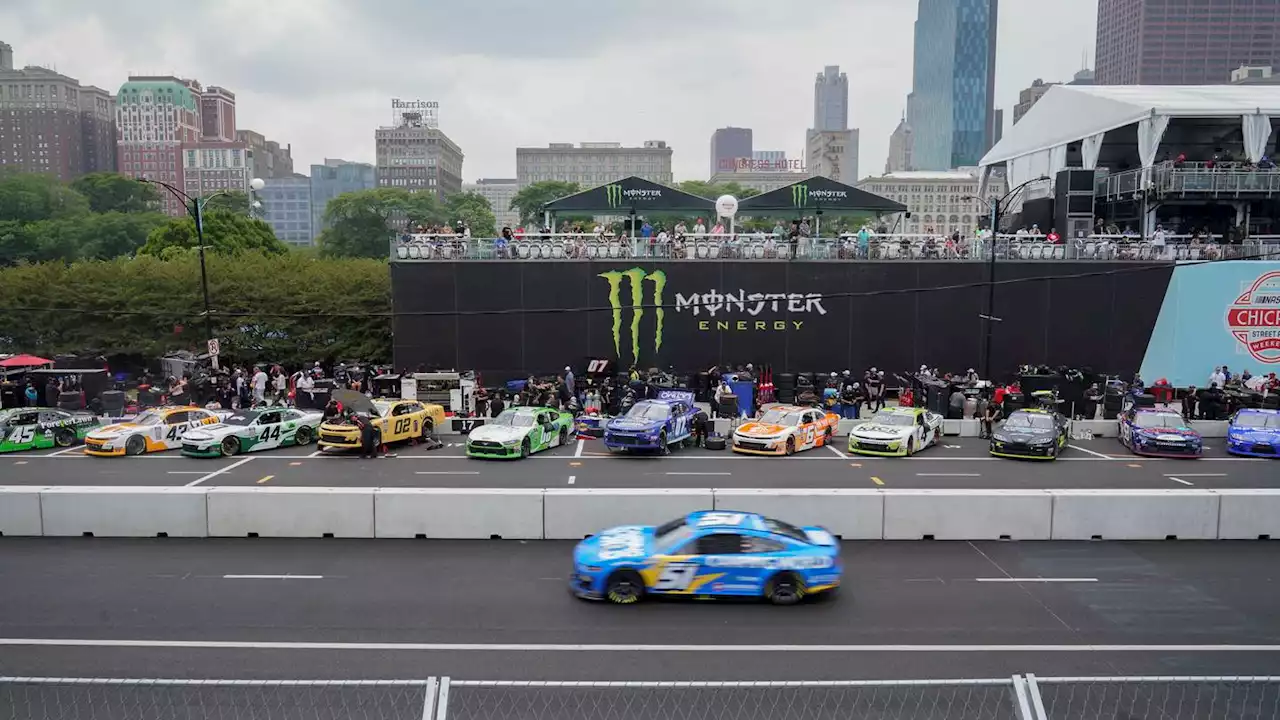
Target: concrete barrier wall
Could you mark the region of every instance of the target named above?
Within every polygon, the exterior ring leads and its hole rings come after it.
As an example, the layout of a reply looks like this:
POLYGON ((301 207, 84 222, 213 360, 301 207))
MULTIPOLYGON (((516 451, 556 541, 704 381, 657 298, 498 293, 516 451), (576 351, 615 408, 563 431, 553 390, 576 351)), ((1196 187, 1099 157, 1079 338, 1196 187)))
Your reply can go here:
POLYGON ((879 539, 883 537, 885 499, 883 491, 868 489, 787 489, 783 490, 749 489, 719 489, 714 491, 714 501, 716 510, 754 512, 794 523, 821 526, 843 539, 879 539))
POLYGON ((43 528, 41 512, 41 486, 12 486, 8 487, 0 487, 0 536, 43 536, 43 528))
POLYGON ((694 511, 714 508, 713 490, 706 489, 546 489, 543 498, 544 538, 549 539, 581 539, 604 528, 622 525, 657 525, 694 511))
POLYGON ((1217 539, 1220 495, 1209 490, 1054 490, 1052 538, 1068 540, 1110 539, 1141 540, 1161 540, 1171 538, 1184 539, 1217 539))
POLYGON ((950 540, 1004 539, 1021 540, 1049 539, 1053 497, 1045 490, 921 490, 886 491, 884 513, 884 540, 919 540, 923 539, 950 540))
POLYGON ((543 489, 497 489, 395 488, 379 490, 374 496, 375 536, 379 538, 454 538, 542 539, 543 535, 543 489))
POLYGON ((1216 491, 1220 498, 1218 539, 1280 539, 1280 489, 1233 489, 1216 491))
POLYGON ((374 538, 374 488, 257 488, 215 487, 207 489, 208 515, 208 535, 214 537, 243 537, 254 534, 264 537, 317 537, 374 538))
POLYGON ((89 534, 99 537, 153 537, 161 535, 172 537, 204 537, 208 535, 208 521, 206 509, 206 493, 200 488, 172 487, 52 487, 41 492, 41 502, 44 536, 78 536, 89 534))
MULTIPOLYGON (((1118 438, 1118 420, 1078 420, 1073 422, 1073 431, 1077 433, 1088 432, 1092 433, 1095 438, 1118 438)), ((1224 438, 1226 435, 1228 422, 1224 421, 1208 421, 1198 420, 1191 423, 1192 428, 1206 438, 1224 438)))

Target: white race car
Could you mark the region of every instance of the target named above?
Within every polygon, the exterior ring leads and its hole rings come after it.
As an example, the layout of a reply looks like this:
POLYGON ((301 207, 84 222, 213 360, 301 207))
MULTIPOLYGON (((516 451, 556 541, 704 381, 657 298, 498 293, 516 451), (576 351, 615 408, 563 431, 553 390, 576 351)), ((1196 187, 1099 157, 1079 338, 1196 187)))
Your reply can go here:
POLYGON ((906 407, 888 407, 880 410, 868 420, 853 427, 849 433, 848 451, 854 453, 879 456, 907 456, 939 442, 942 435, 943 416, 920 408, 906 407))
POLYGON ((309 445, 317 436, 324 413, 316 411, 305 411, 288 408, 269 408, 258 410, 243 410, 222 418, 220 422, 188 431, 182 435, 182 454, 193 457, 214 457, 231 456, 240 453, 283 447, 309 445))
POLYGON ((86 436, 84 453, 88 455, 108 457, 141 454, 175 449, 181 445, 181 438, 187 431, 219 422, 219 415, 213 411, 195 406, 170 406, 148 410, 131 419, 95 429, 86 436))

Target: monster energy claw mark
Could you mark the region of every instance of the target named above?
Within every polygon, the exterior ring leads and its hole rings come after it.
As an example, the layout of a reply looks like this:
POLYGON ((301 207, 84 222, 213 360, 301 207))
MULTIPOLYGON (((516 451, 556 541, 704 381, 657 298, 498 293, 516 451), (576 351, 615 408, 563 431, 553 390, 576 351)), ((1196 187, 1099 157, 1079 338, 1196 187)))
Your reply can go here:
POLYGON ((808 195, 808 188, 807 184, 792 185, 792 193, 793 205, 798 208, 805 208, 808 195))
POLYGON ((617 207, 621 204, 622 198, 622 186, 619 184, 611 184, 606 186, 607 202, 608 206, 612 208, 617 207))
POLYGON ((609 290, 608 296, 612 315, 612 333, 616 356, 621 360, 622 304, 621 300, 622 284, 624 280, 629 282, 631 316, 630 331, 631 358, 633 363, 639 363, 641 358, 640 338, 642 321, 645 313, 643 284, 647 280, 653 283, 651 303, 655 308, 656 323, 653 350, 655 355, 661 349, 665 312, 662 307, 666 281, 665 273, 659 269, 647 274, 643 268, 636 267, 625 271, 610 271, 597 275, 607 281, 609 290))

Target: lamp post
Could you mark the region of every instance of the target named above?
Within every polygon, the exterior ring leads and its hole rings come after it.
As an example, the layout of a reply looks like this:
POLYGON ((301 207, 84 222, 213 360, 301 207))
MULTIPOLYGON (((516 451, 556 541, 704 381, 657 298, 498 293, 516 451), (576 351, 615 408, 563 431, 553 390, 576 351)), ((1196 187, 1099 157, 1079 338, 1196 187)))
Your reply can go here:
MULTIPOLYGON (((189 216, 193 219, 196 228, 205 324, 207 345, 211 345, 214 338, 205 255, 205 246, 203 234, 203 217, 205 205, 213 198, 230 194, 233 190, 229 189, 216 192, 204 198, 198 196, 194 197, 166 182, 138 177, 138 181, 162 187, 182 203, 189 216)), ((249 182, 250 192, 261 191, 265 186, 265 181, 260 178, 254 178, 249 182)))
POLYGON ((1027 186, 1034 183, 1049 180, 1045 175, 1024 182, 1008 191, 1003 197, 990 199, 990 223, 991 239, 989 251, 988 280, 988 294, 985 314, 979 315, 986 323, 984 346, 984 361, 983 376, 987 381, 992 381, 992 349, 994 324, 1002 320, 994 314, 995 302, 996 248, 1000 217, 1014 197, 1027 186))

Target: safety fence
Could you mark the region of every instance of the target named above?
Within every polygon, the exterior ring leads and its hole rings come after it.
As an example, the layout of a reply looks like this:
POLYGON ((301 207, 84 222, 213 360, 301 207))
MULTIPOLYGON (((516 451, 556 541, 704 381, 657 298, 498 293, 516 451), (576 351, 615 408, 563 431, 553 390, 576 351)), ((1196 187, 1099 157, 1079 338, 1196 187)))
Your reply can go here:
POLYGON ((206 720, 292 720, 296 719, 429 720, 713 720, 877 718, 884 720, 1071 720, 1081 718, 1123 718, 1127 720, 1260 720, 1280 717, 1280 677, 1078 677, 1040 678, 1030 674, 993 679, 926 680, 707 682, 589 682, 452 680, 448 677, 413 680, 206 680, 0 677, 0 720, 206 720))

